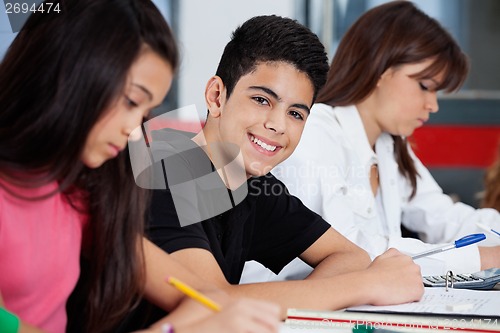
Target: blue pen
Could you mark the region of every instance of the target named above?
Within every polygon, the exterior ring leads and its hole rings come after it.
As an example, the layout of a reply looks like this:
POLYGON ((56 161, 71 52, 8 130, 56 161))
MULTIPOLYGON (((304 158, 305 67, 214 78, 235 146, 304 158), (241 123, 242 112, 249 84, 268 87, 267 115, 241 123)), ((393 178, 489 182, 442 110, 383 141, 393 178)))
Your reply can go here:
POLYGON ((482 232, 477 234, 472 234, 464 237, 458 240, 451 244, 435 249, 423 252, 419 254, 412 256, 413 260, 423 257, 446 251, 457 248, 463 247, 472 244, 476 243, 485 239, 487 237, 482 232))
POLYGON ((500 237, 500 233, 497 231, 491 228, 489 228, 489 227, 478 222, 476 222, 476 225, 480 228, 495 235, 500 237))

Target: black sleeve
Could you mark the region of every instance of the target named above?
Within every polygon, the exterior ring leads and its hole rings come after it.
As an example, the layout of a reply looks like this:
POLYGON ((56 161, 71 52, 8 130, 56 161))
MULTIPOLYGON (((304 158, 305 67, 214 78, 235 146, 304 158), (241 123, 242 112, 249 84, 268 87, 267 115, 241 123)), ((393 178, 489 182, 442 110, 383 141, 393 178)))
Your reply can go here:
POLYGON ((178 218, 170 190, 153 190, 152 203, 150 207, 149 221, 146 229, 146 233, 150 240, 167 252, 170 253, 187 248, 199 248, 206 249, 210 251, 210 247, 208 239, 201 223, 197 223, 190 225, 181 227, 178 218))
POLYGON ((259 181, 255 183, 250 182, 250 195, 258 195, 256 220, 249 260, 256 260, 277 274, 291 261, 301 254, 321 237, 331 226, 317 214, 309 209, 296 197, 289 194, 286 186, 272 175, 268 175, 255 179, 259 181))

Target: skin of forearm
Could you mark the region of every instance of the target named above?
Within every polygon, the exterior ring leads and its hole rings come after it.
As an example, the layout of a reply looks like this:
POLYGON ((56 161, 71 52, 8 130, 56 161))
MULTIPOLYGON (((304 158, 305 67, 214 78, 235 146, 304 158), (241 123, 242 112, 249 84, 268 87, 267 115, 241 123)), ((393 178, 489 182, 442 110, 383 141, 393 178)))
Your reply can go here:
POLYGON ((359 274, 355 273, 348 273, 322 279, 295 281, 282 281, 235 285, 228 285, 222 289, 234 297, 242 296, 272 301, 280 305, 282 310, 281 315, 283 320, 286 318, 286 310, 289 308, 306 308, 322 310, 337 310, 348 306, 364 304, 369 300, 370 290, 363 281, 363 277, 359 274))
POLYGON ((197 311, 193 311, 193 308, 188 306, 182 306, 187 303, 185 303, 177 308, 167 316, 162 319, 150 327, 154 329, 160 328, 163 323, 169 323, 176 327, 176 332, 182 327, 189 326, 196 322, 204 319, 210 316, 213 313, 207 309, 203 309, 203 305, 198 305, 201 307, 197 311))
POLYGON ((500 246, 496 246, 492 247, 480 247, 478 248, 479 250, 481 262, 481 270, 483 270, 495 267, 500 267, 500 246))
POLYGON ((313 271, 307 278, 308 279, 326 278, 341 274, 357 271, 367 268, 371 262, 370 258, 365 251, 361 250, 354 254, 352 252, 340 253, 329 256, 316 266, 313 271))
MULTIPOLYGON (((218 289, 213 283, 200 277, 186 266, 181 264, 157 247, 146 241, 144 246, 146 273, 145 294, 145 298, 154 304, 170 312, 177 307, 185 295, 175 289, 166 282, 166 278, 172 275, 189 285, 195 289, 209 291, 218 289)), ((221 294, 221 301, 223 297, 221 294)))
POLYGON ((224 288, 230 295, 241 295, 273 301, 279 304, 282 308, 282 316, 285 317, 287 308, 307 308, 321 310, 336 310, 351 306, 364 304, 381 305, 397 304, 419 300, 423 296, 424 289, 422 284, 420 267, 414 263, 410 257, 403 255, 395 249, 390 249, 374 260, 367 269, 341 274, 326 278, 308 279, 300 281, 286 281, 230 286, 224 288))

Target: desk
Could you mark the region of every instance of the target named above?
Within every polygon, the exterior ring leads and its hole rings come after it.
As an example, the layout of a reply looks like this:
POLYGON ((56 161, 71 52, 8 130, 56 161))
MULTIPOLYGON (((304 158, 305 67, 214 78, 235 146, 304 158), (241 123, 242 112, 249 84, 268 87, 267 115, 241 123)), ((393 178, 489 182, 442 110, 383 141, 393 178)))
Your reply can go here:
POLYGON ((365 331, 377 333, 398 332, 405 332, 427 333, 441 331, 464 333, 472 332, 485 333, 500 333, 500 292, 496 290, 484 291, 461 289, 425 288, 425 292, 420 301, 388 306, 360 306, 338 311, 325 311, 301 309, 288 309, 286 322, 282 326, 280 333, 298 332, 343 333, 352 333, 353 328, 358 328, 361 332, 365 331), (468 305, 468 309, 450 307, 450 305, 468 305))
MULTIPOLYGON (((300 328, 288 325, 289 324, 283 324, 281 325, 279 333, 335 333, 353 333, 352 329, 330 328, 300 328)), ((372 333, 394 333, 394 331, 390 331, 381 329, 377 329, 372 333)))
POLYGON ((286 323, 283 323, 279 333, 311 333, 315 332, 324 333, 352 333, 352 328, 358 325, 363 325, 375 329, 373 333, 402 332, 429 333, 435 331, 465 333, 471 332, 488 333, 500 333, 500 308, 499 311, 499 316, 490 318, 455 316, 414 315, 402 314, 350 312, 342 311, 334 311, 328 312, 328 318, 316 318, 312 320, 302 319, 288 319, 286 323))
POLYGON ((303 327, 299 327, 295 325, 286 323, 283 323, 281 327, 280 328, 279 333, 313 333, 317 332, 322 333, 353 333, 351 329, 343 328, 345 329, 339 328, 325 328, 303 327))

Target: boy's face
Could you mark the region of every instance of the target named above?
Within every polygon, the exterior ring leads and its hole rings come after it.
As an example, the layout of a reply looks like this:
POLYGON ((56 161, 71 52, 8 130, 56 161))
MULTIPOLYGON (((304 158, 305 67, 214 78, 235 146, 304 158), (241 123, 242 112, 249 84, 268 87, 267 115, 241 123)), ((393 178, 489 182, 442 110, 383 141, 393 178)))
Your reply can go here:
MULTIPOLYGON (((204 133, 212 137, 217 137, 217 141, 232 143, 238 145, 243 157, 247 176, 260 176, 268 173, 271 169, 291 155, 298 143, 305 124, 313 98, 314 90, 312 83, 306 74, 297 70, 294 66, 284 62, 270 62, 258 64, 254 71, 241 77, 227 100, 225 86, 221 90, 218 102, 213 105, 209 104, 210 116, 214 126, 209 127, 214 133, 204 133)), ((209 94, 210 81, 206 89, 209 94)))

